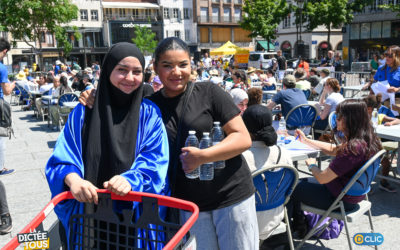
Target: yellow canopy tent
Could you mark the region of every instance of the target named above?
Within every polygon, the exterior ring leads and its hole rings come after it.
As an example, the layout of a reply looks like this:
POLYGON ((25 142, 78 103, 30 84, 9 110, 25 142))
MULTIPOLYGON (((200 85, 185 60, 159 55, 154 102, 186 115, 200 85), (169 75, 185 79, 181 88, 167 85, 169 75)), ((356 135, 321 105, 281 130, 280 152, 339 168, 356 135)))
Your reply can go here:
POLYGON ((249 54, 249 50, 241 48, 238 46, 229 41, 220 47, 215 49, 210 52, 210 55, 214 56, 217 55, 234 55, 238 54, 242 55, 245 54, 249 54))

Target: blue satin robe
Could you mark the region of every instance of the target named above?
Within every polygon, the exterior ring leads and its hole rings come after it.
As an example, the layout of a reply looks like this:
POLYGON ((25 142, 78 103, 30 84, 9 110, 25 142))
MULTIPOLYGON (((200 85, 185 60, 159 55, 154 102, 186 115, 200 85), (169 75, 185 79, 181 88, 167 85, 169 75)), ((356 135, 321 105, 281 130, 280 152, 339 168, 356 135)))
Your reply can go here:
MULTIPOLYGON (((132 187, 132 191, 146 192, 164 195, 169 195, 169 190, 167 174, 169 159, 169 150, 167 134, 158 107, 151 100, 144 99, 141 103, 135 155, 136 157, 131 169, 120 174, 129 181, 132 187)), ((85 175, 82 154, 82 129, 85 113, 85 107, 79 104, 71 113, 63 130, 59 136, 54 151, 49 160, 45 170, 50 189, 53 197, 69 189, 64 182, 65 176, 71 173, 76 173, 83 179, 85 175)), ((68 224, 70 216, 74 214, 82 214, 84 211, 84 204, 74 200, 60 202, 54 209, 59 219, 65 228, 67 233, 68 245, 69 243, 69 228, 68 224)), ((165 207, 159 212, 162 219, 165 215, 165 207)), ((132 209, 136 209, 137 203, 132 202, 132 209)))

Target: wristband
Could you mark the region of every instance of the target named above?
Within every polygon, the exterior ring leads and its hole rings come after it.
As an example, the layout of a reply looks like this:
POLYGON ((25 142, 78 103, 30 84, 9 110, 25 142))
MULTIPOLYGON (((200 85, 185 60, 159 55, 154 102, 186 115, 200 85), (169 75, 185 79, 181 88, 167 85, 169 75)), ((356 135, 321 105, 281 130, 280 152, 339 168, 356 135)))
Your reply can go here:
POLYGON ((317 168, 319 167, 315 164, 310 164, 308 167, 308 169, 311 173, 311 169, 314 167, 318 167, 317 168))

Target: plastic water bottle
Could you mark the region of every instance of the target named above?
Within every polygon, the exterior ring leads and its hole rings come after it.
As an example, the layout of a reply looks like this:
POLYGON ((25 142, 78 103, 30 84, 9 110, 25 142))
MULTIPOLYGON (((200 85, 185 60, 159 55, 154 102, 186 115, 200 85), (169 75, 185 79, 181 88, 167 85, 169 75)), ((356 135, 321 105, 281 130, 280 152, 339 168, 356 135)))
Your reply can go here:
POLYGON ((372 124, 374 129, 376 129, 378 125, 378 112, 376 108, 375 107, 372 113, 371 118, 372 124))
MULTIPOLYGON (((212 180, 214 177, 214 166, 213 162, 210 162, 203 164, 199 167, 200 169, 199 179, 202 180, 212 180)), ((200 149, 204 149, 210 147, 212 143, 208 132, 204 132, 203 135, 203 137, 200 141, 199 147, 200 149)))
MULTIPOLYGON (((224 133, 220 125, 220 123, 221 122, 218 121, 214 122, 214 126, 211 133, 212 144, 215 145, 222 141, 224 138, 224 133)), ((217 161, 215 162, 214 163, 214 168, 217 169, 223 169, 225 166, 225 161, 217 161)))
MULTIPOLYGON (((199 148, 199 142, 196 136, 196 131, 189 131, 189 135, 187 138, 185 142, 185 147, 190 147, 188 146, 195 147, 199 148)), ((185 174, 187 178, 191 179, 195 179, 199 177, 199 168, 196 168, 196 169, 189 173, 187 173, 185 174)))
POLYGON ((283 146, 285 145, 286 129, 286 123, 284 117, 282 116, 279 122, 279 126, 277 132, 278 139, 277 140, 277 145, 279 146, 283 146))

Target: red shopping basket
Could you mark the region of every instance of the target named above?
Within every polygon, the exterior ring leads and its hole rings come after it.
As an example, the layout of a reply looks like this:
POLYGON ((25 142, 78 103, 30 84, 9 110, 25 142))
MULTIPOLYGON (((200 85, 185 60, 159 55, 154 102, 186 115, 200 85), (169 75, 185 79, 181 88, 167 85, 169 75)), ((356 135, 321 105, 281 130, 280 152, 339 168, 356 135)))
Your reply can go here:
MULTIPOLYGON (((198 206, 191 202, 171 197, 148 193, 136 192, 131 191, 125 196, 119 196, 106 190, 97 190, 99 197, 99 202, 96 212, 89 214, 77 214, 70 217, 70 249, 147 249, 150 244, 164 243, 164 249, 191 249, 193 245, 184 244, 189 242, 193 242, 193 237, 188 238, 188 232, 197 219, 199 212, 198 206), (180 225, 164 221, 160 219, 158 211, 160 206, 193 212, 185 224, 180 225), (112 200, 129 201, 140 202, 142 211, 140 217, 132 220, 134 211, 130 210, 125 210, 120 214, 117 215, 112 208, 112 200), (150 237, 151 234, 156 235, 156 239, 150 237), (74 231, 77 228, 84 229, 74 231)), ((63 192, 52 199, 45 207, 19 234, 23 234, 33 232, 43 221, 50 213, 59 202, 69 199, 74 199, 70 192, 63 192)), ((2 249, 16 249, 19 245, 17 235, 2 249)))

